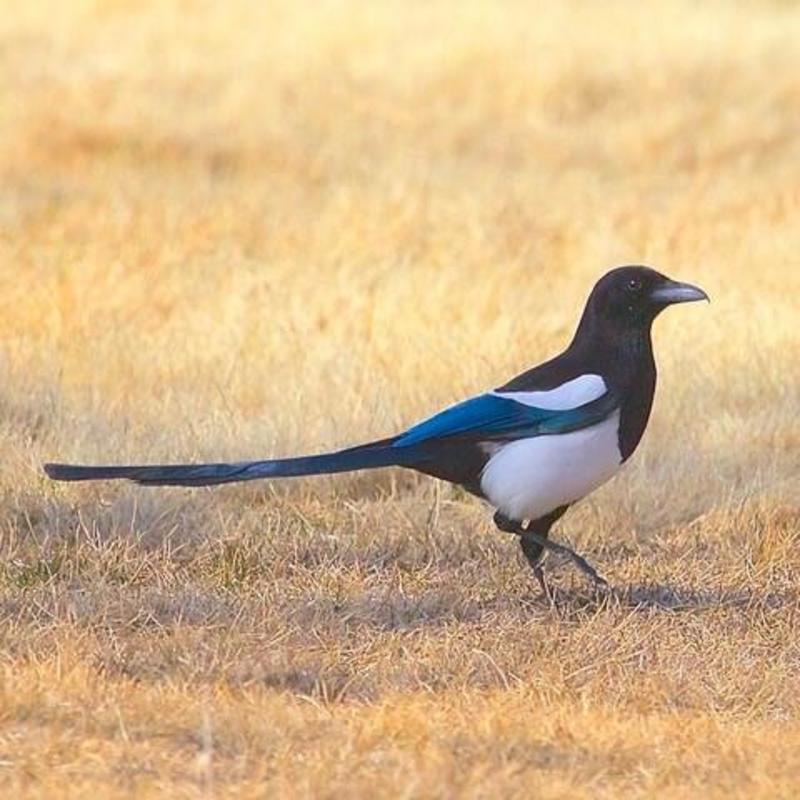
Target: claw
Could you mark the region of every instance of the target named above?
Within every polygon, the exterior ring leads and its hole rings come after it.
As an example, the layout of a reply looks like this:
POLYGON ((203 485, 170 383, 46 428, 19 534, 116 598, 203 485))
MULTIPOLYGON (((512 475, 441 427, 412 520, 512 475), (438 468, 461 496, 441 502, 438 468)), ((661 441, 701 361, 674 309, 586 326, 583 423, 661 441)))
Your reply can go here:
POLYGON ((600 588, 607 589, 609 586, 608 582, 598 573, 596 569, 581 556, 566 546, 558 544, 544 537, 538 536, 535 532, 527 531, 525 535, 545 549, 560 553, 567 557, 600 588))
POLYGON ((538 563, 533 566, 533 571, 542 591, 543 595, 551 606, 555 606, 555 597, 545 578, 542 567, 538 563))

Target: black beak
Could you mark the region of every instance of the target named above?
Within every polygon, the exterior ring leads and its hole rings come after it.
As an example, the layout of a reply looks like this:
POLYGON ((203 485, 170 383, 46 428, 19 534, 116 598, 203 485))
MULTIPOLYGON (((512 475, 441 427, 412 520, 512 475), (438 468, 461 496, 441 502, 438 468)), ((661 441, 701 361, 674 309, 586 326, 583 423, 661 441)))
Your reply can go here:
POLYGON ((708 295, 701 289, 691 284, 668 280, 651 291, 650 298, 655 303, 666 305, 704 300, 710 302, 708 295))

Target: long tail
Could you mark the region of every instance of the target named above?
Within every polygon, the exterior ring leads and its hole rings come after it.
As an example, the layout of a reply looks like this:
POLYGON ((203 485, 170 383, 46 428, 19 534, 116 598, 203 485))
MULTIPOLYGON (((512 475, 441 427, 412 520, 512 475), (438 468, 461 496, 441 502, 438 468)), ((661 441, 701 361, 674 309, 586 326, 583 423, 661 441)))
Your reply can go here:
POLYGON ((186 465, 120 466, 87 466, 47 463, 43 469, 51 479, 62 481, 111 480, 126 479, 146 486, 203 486, 268 478, 292 477, 334 473, 391 466, 411 466, 414 461, 413 448, 392 448, 392 438, 332 453, 293 458, 246 462, 186 465))

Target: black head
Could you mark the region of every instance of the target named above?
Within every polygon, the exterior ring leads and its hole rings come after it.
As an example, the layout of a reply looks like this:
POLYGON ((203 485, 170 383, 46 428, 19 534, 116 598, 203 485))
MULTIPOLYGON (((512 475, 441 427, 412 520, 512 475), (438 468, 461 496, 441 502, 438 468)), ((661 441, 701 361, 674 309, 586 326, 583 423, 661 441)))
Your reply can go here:
POLYGON ((589 323, 596 333, 598 326, 614 334, 622 334, 626 332, 647 331, 657 315, 669 305, 709 299, 704 291, 693 285, 674 281, 653 269, 643 266, 625 266, 611 270, 598 281, 588 299, 579 330, 589 323))

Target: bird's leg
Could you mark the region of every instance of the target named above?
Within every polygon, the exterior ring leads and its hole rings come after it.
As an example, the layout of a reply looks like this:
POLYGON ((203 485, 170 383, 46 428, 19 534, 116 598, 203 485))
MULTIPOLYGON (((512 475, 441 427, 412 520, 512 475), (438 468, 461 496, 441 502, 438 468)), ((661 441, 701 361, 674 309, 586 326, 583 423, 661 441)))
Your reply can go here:
POLYGON ((607 581, 581 556, 568 547, 551 541, 548 537, 550 528, 568 509, 563 505, 544 517, 529 521, 526 525, 510 519, 498 511, 494 516, 494 521, 499 530, 519 535, 521 548, 526 559, 531 566, 538 581, 546 595, 551 596, 546 584, 540 562, 544 550, 550 550, 566 556, 597 585, 608 586, 607 581))
POLYGON ((543 547, 537 542, 525 536, 528 531, 524 530, 520 535, 520 543, 523 554, 531 567, 544 595, 552 602, 553 596, 551 591, 545 579, 543 570, 540 562, 543 551, 543 547))
POLYGON ((521 536, 524 531, 524 528, 521 522, 508 518, 499 511, 496 511, 494 515, 493 520, 497 528, 503 532, 510 533, 521 536))
MULTIPOLYGON (((553 598, 552 593, 546 582, 540 562, 543 551, 543 547, 535 541, 526 537, 527 530, 531 523, 526 527, 522 523, 508 518, 499 511, 494 514, 494 521, 499 530, 520 536, 520 544, 524 555, 533 570, 535 576, 545 596, 552 602, 553 598)), ((546 538, 550 525, 548 524, 543 534, 546 538)))
POLYGON ((581 556, 568 547, 551 541, 547 537, 547 533, 543 534, 534 527, 534 523, 529 523, 521 538, 522 549, 529 561, 531 560, 526 547, 531 549, 532 553, 536 552, 536 559, 540 557, 543 548, 565 555, 596 584, 604 587, 608 586, 607 581, 581 556))

